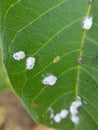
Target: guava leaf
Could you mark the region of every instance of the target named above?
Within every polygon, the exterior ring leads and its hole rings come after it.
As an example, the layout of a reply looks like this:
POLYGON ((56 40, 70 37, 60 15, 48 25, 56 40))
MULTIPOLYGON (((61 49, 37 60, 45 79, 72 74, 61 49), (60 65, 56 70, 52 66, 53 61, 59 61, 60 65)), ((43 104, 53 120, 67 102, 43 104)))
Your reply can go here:
POLYGON ((8 89, 9 83, 7 75, 3 66, 2 59, 1 45, 0 43, 0 92, 2 92, 8 89))
POLYGON ((1 16, 0 24, 1 30, 1 36, 3 48, 3 57, 5 66, 13 89, 20 99, 30 114, 36 122, 41 123, 49 127, 53 127, 62 130, 98 130, 98 0, 0 0, 1 16), (70 113, 67 118, 63 119, 61 122, 57 123, 52 119, 50 118, 51 114, 50 108, 52 109, 56 115, 58 113, 63 109, 69 110, 71 103, 76 100, 77 96, 80 96, 82 101, 82 105, 79 109, 79 113, 80 121, 78 125, 76 125, 70 120, 70 113), (50 74, 54 74, 57 78, 57 82, 52 86, 42 84, 43 77, 44 77, 50 74), (93 25, 91 29, 86 31, 82 27, 82 23, 85 17, 92 16, 93 18, 93 25), (32 56, 36 58, 36 62, 34 68, 30 70, 26 70, 26 58, 27 58, 32 56), (18 61, 13 58, 13 54, 20 51, 25 51, 26 57, 22 60, 18 61), (82 61, 78 61, 81 59, 82 57, 82 61))

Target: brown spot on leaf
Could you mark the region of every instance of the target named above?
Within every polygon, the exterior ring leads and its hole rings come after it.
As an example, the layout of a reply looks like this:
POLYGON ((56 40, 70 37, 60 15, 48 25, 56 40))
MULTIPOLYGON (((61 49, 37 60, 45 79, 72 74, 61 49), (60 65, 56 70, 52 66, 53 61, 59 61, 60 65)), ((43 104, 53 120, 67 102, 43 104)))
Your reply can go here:
POLYGON ((81 49, 84 49, 84 45, 83 46, 82 44, 81 49))
POLYGON ((82 58, 80 58, 82 57, 78 58, 78 64, 81 65, 82 63, 82 58))
POLYGON ((93 0, 89 0, 90 5, 91 4, 93 0))
POLYGON ((37 103, 33 103, 32 105, 35 109, 36 107, 37 109, 38 105, 37 103))

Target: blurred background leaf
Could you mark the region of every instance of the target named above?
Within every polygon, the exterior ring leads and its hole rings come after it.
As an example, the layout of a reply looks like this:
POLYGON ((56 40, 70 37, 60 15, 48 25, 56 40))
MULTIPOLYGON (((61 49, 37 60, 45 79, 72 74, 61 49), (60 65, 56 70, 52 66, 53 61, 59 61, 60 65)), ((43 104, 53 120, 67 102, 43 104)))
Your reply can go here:
POLYGON ((6 73, 3 65, 2 58, 1 43, 0 46, 0 92, 5 91, 3 90, 8 90, 9 88, 8 89, 9 83, 9 81, 6 73))

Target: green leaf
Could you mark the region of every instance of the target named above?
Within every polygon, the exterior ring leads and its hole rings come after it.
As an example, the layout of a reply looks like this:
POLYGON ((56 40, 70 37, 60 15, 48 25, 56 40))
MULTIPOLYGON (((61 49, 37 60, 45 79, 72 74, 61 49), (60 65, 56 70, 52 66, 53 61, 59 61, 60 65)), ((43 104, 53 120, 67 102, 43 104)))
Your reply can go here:
POLYGON ((5 66, 14 90, 28 111, 31 115, 36 121, 36 122, 44 124, 50 127, 56 128, 60 130, 98 130, 98 66, 98 0, 92 0, 94 2, 89 2, 90 0, 0 0, 1 10, 2 8, 1 21, 1 35, 4 55, 3 56, 5 66), (82 101, 82 106, 78 109, 79 113, 78 115, 80 119, 79 123, 80 124, 76 125, 70 120, 70 113, 67 118, 61 120, 61 122, 57 123, 52 119, 50 118, 51 110, 52 109, 56 115, 58 113, 63 109, 69 110, 71 103, 76 100, 77 96, 80 96, 82 101), (94 20, 93 25, 91 29, 86 31, 82 28, 82 24, 83 20, 87 16, 93 16, 94 20), (54 74, 57 78, 57 82, 52 86, 48 85, 44 85, 42 82, 43 78, 49 74, 54 74), (34 68, 30 70, 26 70, 26 58, 34 56, 36 58, 36 62, 34 68), (25 51, 26 57, 22 60, 18 61, 13 58, 13 54, 20 51, 25 51), (82 61, 79 61, 79 58, 82 58, 82 61))
POLYGON ((7 76, 3 66, 2 59, 1 47, 1 43, 0 46, 0 92, 1 92, 7 89, 9 85, 8 77, 7 76))

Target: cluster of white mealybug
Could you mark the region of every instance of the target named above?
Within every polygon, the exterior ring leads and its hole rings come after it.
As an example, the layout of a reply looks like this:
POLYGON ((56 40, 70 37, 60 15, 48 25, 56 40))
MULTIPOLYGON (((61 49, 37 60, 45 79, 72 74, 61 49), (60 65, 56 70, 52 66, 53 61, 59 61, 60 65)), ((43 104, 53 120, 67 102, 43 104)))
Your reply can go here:
POLYGON ((54 114, 54 112, 52 108, 47 109, 50 111, 50 119, 52 119, 57 123, 61 122, 61 120, 66 118, 67 117, 69 112, 65 109, 63 109, 59 112, 61 113, 54 114))
POLYGON ((92 27, 93 23, 93 17, 89 16, 91 17, 85 17, 84 21, 83 19, 82 27, 83 29, 88 30, 92 27))
POLYGON ((69 112, 67 111, 69 110, 64 109, 62 110, 61 111, 61 112, 55 115, 53 119, 55 119, 53 120, 57 123, 61 122, 61 120, 66 118, 67 117, 69 112))
POLYGON ((43 84, 46 85, 50 85, 51 86, 55 84, 57 80, 57 77, 51 74, 52 75, 49 75, 45 77, 44 78, 42 81, 43 84))
POLYGON ((82 105, 81 98, 78 96, 76 101, 74 101, 72 102, 70 107, 71 119, 73 123, 78 124, 79 124, 79 119, 78 112, 78 108, 82 105))
MULTIPOLYGON (((51 74, 52 75, 48 75, 45 77, 44 78, 42 81, 43 84, 46 85, 50 85, 51 86, 55 84, 57 80, 57 77, 51 74)), ((26 60, 26 69, 29 70, 33 69, 33 68, 35 65, 36 60, 35 57, 28 57, 26 60)), ((25 58, 25 52, 21 51, 14 53, 13 56, 14 59, 19 61, 25 58)))
POLYGON ((59 112, 60 113, 54 114, 54 112, 52 108, 47 109, 50 111, 50 119, 53 119, 56 123, 60 123, 62 120, 63 119, 67 118, 68 114, 71 114, 71 120, 74 124, 78 125, 76 124, 79 124, 79 111, 78 110, 79 108, 82 104, 81 98, 78 96, 76 101, 73 101, 70 106, 70 109, 69 110, 63 109, 59 112))
MULTIPOLYGON (((33 57, 28 57, 26 60, 26 69, 30 70, 33 69, 34 65, 35 65, 36 59, 33 57)), ((14 53, 13 56, 14 59, 19 61, 25 58, 25 52, 21 51, 14 53)))

